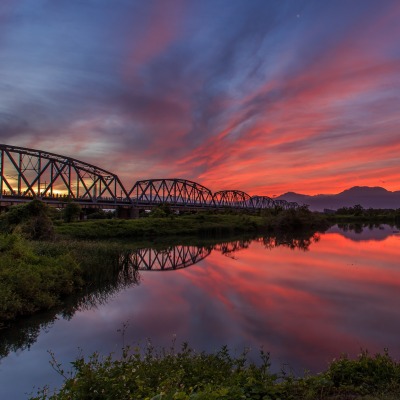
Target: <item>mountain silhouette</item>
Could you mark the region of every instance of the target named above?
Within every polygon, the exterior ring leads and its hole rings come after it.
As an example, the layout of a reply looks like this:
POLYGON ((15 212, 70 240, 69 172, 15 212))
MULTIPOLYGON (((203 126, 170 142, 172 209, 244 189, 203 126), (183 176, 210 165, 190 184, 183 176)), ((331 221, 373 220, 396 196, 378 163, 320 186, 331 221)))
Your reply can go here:
POLYGON ((330 209, 335 210, 342 207, 351 207, 357 204, 361 204, 364 208, 387 209, 396 209, 400 208, 400 191, 396 191, 392 192, 380 187, 355 186, 337 194, 322 194, 311 196, 292 192, 288 192, 277 197, 274 199, 283 199, 290 202, 296 202, 301 205, 305 204, 309 205, 310 210, 315 211, 322 211, 325 209, 330 209))

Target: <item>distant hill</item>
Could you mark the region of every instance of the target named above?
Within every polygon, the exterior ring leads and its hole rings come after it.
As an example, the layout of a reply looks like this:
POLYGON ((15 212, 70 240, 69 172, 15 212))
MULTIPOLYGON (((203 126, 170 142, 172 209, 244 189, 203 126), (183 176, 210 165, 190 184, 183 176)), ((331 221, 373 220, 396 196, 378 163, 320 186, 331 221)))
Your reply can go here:
POLYGON ((391 192, 381 187, 376 187, 356 186, 337 194, 333 194, 327 195, 323 194, 312 196, 290 192, 281 195, 274 199, 283 199, 292 202, 296 202, 301 205, 306 204, 310 206, 310 210, 317 211, 322 211, 325 209, 331 209, 335 210, 341 207, 350 207, 359 204, 365 208, 400 209, 400 191, 391 192))

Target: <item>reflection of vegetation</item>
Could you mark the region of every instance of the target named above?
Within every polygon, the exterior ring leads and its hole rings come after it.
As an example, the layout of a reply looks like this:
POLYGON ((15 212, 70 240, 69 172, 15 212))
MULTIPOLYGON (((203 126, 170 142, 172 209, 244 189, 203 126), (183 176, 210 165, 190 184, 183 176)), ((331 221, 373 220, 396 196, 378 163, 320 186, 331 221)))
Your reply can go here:
POLYGON ((378 223, 368 223, 353 222, 349 223, 338 223, 337 226, 342 230, 345 232, 350 232, 361 233, 366 229, 370 230, 377 229, 383 229, 382 224, 378 223))
POLYGON ((253 240, 245 239, 241 239, 243 240, 239 240, 228 242, 224 242, 216 244, 213 248, 214 250, 219 251, 223 254, 229 257, 234 257, 233 254, 238 251, 243 249, 247 249, 252 241, 253 240))
MULTIPOLYGON (((17 282, 21 281, 30 285, 29 292, 36 296, 23 299, 23 304, 28 300, 32 302, 31 308, 45 297, 45 288, 50 286, 50 282, 46 282, 47 287, 32 277, 32 273, 41 273, 48 280, 52 278, 60 282, 60 287, 50 293, 54 296, 51 309, 24 319, 11 323, 6 312, 10 312, 10 308, 22 303, 18 301, 14 306, 7 301, 7 294, 13 294, 12 300, 16 298, 13 286, 7 285, 6 291, 2 286, 0 292, 3 324, 0 337, 0 357, 5 357, 10 351, 14 351, 31 346, 36 340, 40 330, 49 326, 56 320, 59 314, 64 318, 71 318, 77 310, 88 309, 107 302, 110 297, 127 287, 140 284, 140 274, 134 269, 121 267, 118 262, 119 248, 112 245, 85 242, 81 243, 76 242, 50 243, 32 243, 22 242, 24 251, 34 251, 36 262, 43 263, 43 260, 51 260, 51 264, 54 268, 54 272, 49 276, 43 266, 37 271, 32 267, 21 266, 22 269, 15 270, 16 261, 7 265, 13 265, 13 281, 17 282), (66 271, 73 272, 76 267, 76 258, 81 262, 78 272, 79 284, 79 290, 75 289, 74 294, 69 290, 72 284, 71 278, 66 282, 58 269, 60 264, 55 262, 58 254, 68 254, 68 262, 65 266, 66 271), (68 289, 70 296, 66 298, 61 296, 68 289)), ((1 284, 7 284, 4 278, 4 264, 0 261, 1 284)), ((3 251, 0 255, 0 260, 5 260, 3 251)), ((13 254, 16 255, 14 247, 13 254)), ((17 239, 20 244, 21 239, 17 239)))
POLYGON ((56 308, 49 312, 43 313, 33 316, 27 320, 20 320, 16 322, 11 326, 6 329, 1 330, 0 339, 0 359, 7 356, 11 352, 15 352, 19 350, 29 349, 36 341, 42 328, 43 329, 50 328, 57 318, 57 313, 61 311, 57 308, 56 308))
POLYGON ((282 373, 276 374, 271 372, 269 353, 260 352, 261 363, 257 365, 248 361, 247 351, 236 357, 232 357, 226 346, 219 351, 211 354, 198 353, 184 344, 181 351, 176 352, 174 348, 157 352, 150 345, 143 356, 139 349, 124 348, 122 358, 116 359, 112 355, 102 358, 96 353, 86 360, 82 357, 72 362, 74 370, 72 376, 66 376, 61 365, 57 363, 53 355, 52 366, 64 379, 64 384, 57 394, 48 396, 46 389, 39 391, 37 399, 132 399, 180 399, 184 400, 197 399, 209 400, 216 399, 322 399, 330 400, 347 399, 360 400, 372 395, 374 399, 397 399, 400 388, 400 363, 394 360, 386 353, 372 356, 365 352, 361 353, 357 359, 351 360, 345 356, 333 361, 325 372, 300 378, 282 373))
POLYGON ((307 233, 292 235, 294 234, 282 234, 284 233, 275 236, 267 237, 262 238, 264 244, 266 248, 271 249, 281 246, 287 247, 293 250, 297 249, 305 251, 309 250, 309 246, 313 243, 319 242, 321 236, 317 233, 307 233))
MULTIPOLYGON (((107 302, 109 298, 128 286, 140 283, 140 270, 171 270, 188 267, 208 256, 213 249, 231 257, 238 251, 248 247, 253 239, 248 238, 231 240, 209 239, 199 246, 191 245, 163 245, 158 248, 143 248, 134 243, 61 241, 57 242, 28 242, 15 236, 8 236, 8 240, 17 243, 7 250, 5 242, 0 247, 0 265, 13 265, 12 271, 16 272, 12 280, 20 284, 34 282, 39 286, 30 285, 30 291, 34 290, 33 295, 25 299, 26 302, 36 303, 44 297, 42 293, 35 298, 36 294, 43 289, 40 285, 50 288, 50 279, 55 279, 59 286, 51 292, 54 297, 51 304, 37 308, 47 309, 51 306, 51 311, 46 311, 28 319, 20 320, 13 324, 7 323, 8 328, 2 330, 0 352, 0 356, 5 356, 10 351, 29 346, 35 342, 41 328, 51 325, 58 315, 70 319, 77 310, 88 309, 107 302), (41 268, 34 270, 22 264, 20 269, 15 269, 15 259, 7 263, 7 257, 15 256, 22 249, 32 255, 41 268), (45 282, 37 281, 30 275, 32 271, 39 272, 46 262, 54 266, 50 276, 42 275, 45 282), (66 257, 65 271, 69 273, 65 276, 59 273, 61 258, 66 257), (76 283, 70 277, 74 270, 76 283)), ((306 249, 312 242, 317 240, 318 235, 304 236, 291 236, 287 235, 267 236, 255 240, 262 241, 269 248, 283 245, 292 248, 306 249)), ((3 308, 3 322, 9 320, 11 316, 4 318, 6 307, 15 307, 18 303, 12 304, 14 297, 0 303, 3 308)), ((10 293, 14 293, 12 287, 6 289, 2 287, 0 294, 4 299, 10 293)), ((37 310, 31 309, 24 313, 37 310)), ((21 312, 14 315, 25 314, 21 312)), ((4 269, 1 273, 5 276, 4 269)), ((21 292, 22 298, 25 292, 21 292)))
POLYGON ((234 258, 235 253, 249 247, 252 241, 262 242, 268 249, 283 246, 293 249, 308 250, 310 244, 319 241, 320 237, 317 233, 306 233, 288 234, 289 233, 272 236, 264 236, 259 238, 245 239, 239 239, 231 241, 218 241, 214 244, 202 245, 176 245, 164 246, 160 248, 141 248, 121 251, 119 259, 120 266, 124 268, 132 268, 141 271, 160 271, 175 270, 189 267, 199 262, 208 256, 212 250, 220 252, 226 256, 234 258))

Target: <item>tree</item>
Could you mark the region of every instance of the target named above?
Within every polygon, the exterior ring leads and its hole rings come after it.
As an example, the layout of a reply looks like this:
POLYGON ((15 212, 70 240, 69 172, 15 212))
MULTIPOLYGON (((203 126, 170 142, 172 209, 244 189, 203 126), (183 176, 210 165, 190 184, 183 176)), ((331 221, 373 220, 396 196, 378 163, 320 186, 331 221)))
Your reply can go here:
POLYGON ((50 208, 44 203, 36 199, 29 202, 29 203, 10 207, 8 211, 1 217, 1 229, 3 232, 12 233, 12 232, 19 233, 26 238, 35 240, 46 239, 53 239, 54 235, 54 228, 53 223, 49 216, 50 212, 50 208))
POLYGON ((71 222, 78 219, 80 215, 81 211, 81 208, 79 204, 72 202, 70 202, 65 206, 64 211, 64 218, 65 222, 71 222))
POLYGON ((353 211, 355 216, 359 216, 363 214, 364 210, 364 208, 359 204, 353 206, 353 211))

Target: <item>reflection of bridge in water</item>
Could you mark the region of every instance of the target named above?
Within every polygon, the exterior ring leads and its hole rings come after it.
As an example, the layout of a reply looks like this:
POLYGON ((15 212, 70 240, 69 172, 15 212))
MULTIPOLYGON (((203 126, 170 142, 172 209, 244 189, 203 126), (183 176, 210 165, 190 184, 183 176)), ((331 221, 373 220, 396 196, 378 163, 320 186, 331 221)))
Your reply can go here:
POLYGON ((125 189, 121 181, 116 174, 93 165, 68 157, 44 151, 0 144, 0 204, 4 206, 29 201, 36 198, 54 206, 61 207, 68 201, 72 200, 84 207, 105 208, 113 208, 120 207, 131 211, 131 217, 141 208, 150 208, 165 204, 175 209, 197 210, 202 209, 222 209, 227 208, 253 210, 270 208, 297 209, 299 204, 293 202, 288 202, 284 200, 274 200, 267 196, 252 196, 240 190, 224 190, 213 193, 209 189, 198 183, 184 179, 153 179, 137 181, 129 191, 125 189))
POLYGON ((148 248, 140 249, 133 252, 124 253, 120 255, 120 265, 126 268, 132 268, 143 271, 162 271, 175 270, 185 268, 195 264, 207 257, 211 252, 212 247, 186 246, 181 245, 177 246, 173 246, 160 250, 148 248))
POLYGON ((182 269, 198 263, 210 255, 213 250, 221 253, 224 255, 231 256, 235 253, 243 249, 247 249, 253 241, 260 243, 267 249, 272 249, 281 246, 293 249, 308 250, 311 243, 319 241, 320 237, 317 233, 312 234, 296 237, 289 235, 278 237, 273 236, 254 239, 239 240, 227 242, 223 242, 209 246, 187 246, 183 245, 173 246, 164 249, 144 248, 131 251, 120 254, 119 261, 120 267, 125 271, 132 269, 136 271, 165 271, 182 269))
POLYGON ((198 263, 211 254, 212 250, 218 251, 225 255, 229 255, 242 249, 248 248, 252 240, 238 240, 236 241, 220 243, 212 246, 187 246, 183 245, 173 246, 164 249, 144 248, 129 252, 123 253, 120 256, 119 263, 123 270, 128 270, 132 268, 139 271, 163 271, 183 269, 198 263))

